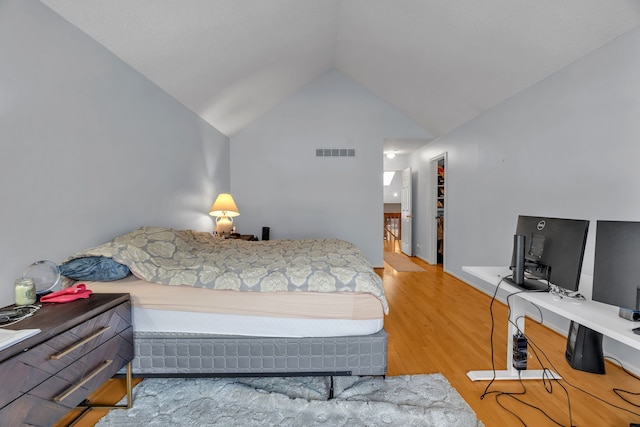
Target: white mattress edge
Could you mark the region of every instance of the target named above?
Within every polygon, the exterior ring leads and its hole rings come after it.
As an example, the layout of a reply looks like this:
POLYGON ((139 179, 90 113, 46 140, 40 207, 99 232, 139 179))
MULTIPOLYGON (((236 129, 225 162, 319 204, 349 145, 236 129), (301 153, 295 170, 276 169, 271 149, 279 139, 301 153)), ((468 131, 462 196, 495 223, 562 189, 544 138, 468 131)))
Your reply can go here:
POLYGON ((325 337, 369 335, 377 332, 383 328, 383 319, 366 319, 362 320, 340 319, 310 319, 248 316, 208 313, 201 313, 143 308, 134 306, 132 310, 134 332, 171 332, 200 333, 228 335, 272 337, 290 337, 294 338, 309 337, 325 337))

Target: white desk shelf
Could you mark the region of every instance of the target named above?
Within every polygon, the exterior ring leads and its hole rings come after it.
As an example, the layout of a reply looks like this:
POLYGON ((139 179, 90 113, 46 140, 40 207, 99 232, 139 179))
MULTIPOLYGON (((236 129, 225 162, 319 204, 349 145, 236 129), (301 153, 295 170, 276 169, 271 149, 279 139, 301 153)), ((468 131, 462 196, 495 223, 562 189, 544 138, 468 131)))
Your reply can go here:
MULTIPOLYGON (((578 302, 569 298, 556 299, 550 293, 532 292, 526 292, 505 282, 500 283, 504 278, 511 275, 511 271, 506 267, 490 267, 466 266, 461 269, 466 272, 492 285, 497 286, 511 294, 518 294, 509 300, 511 306, 507 340, 507 369, 495 371, 495 380, 532 379, 542 379, 543 371, 539 370, 527 370, 519 371, 512 367, 512 338, 519 328, 524 334, 525 312, 525 302, 527 301, 602 334, 636 349, 640 350, 640 336, 633 333, 632 329, 638 324, 622 318, 618 314, 618 308, 613 306, 590 300, 578 302), (518 328, 514 325, 517 319, 518 328)), ((494 379, 494 370, 485 370, 483 371, 471 371, 466 374, 473 381, 494 379)), ((550 373, 556 378, 560 378, 556 373, 550 373)))

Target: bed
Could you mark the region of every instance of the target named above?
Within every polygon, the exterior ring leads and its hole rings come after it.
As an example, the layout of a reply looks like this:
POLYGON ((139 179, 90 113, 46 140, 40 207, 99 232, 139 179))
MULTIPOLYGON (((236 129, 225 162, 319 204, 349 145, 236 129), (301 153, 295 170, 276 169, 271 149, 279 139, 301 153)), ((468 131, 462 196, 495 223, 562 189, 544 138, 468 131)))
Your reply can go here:
POLYGON ((251 241, 217 238, 210 233, 161 227, 142 227, 102 245, 74 254, 60 267, 64 275, 83 282, 94 292, 129 292, 132 301, 135 354, 132 367, 133 376, 229 376, 258 375, 281 376, 306 375, 385 375, 387 367, 387 335, 383 326, 388 307, 381 281, 356 245, 337 239, 318 239, 251 241))

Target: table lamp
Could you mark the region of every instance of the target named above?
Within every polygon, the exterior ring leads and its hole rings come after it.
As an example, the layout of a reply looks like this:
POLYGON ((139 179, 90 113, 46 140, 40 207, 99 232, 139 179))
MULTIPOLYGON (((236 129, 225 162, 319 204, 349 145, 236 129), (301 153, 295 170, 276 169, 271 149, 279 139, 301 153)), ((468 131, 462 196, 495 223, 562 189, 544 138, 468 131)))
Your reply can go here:
POLYGON ((227 193, 220 193, 217 197, 210 210, 209 215, 216 217, 216 230, 219 236, 230 234, 233 226, 233 221, 232 217, 240 215, 238 209, 231 195, 227 193))

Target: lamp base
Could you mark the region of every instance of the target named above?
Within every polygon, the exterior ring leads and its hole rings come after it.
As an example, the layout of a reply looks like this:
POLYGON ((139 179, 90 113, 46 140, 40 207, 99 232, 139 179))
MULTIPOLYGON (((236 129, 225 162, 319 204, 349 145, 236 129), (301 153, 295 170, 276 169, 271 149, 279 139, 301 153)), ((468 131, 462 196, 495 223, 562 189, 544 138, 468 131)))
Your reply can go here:
POLYGON ((226 236, 230 235, 233 227, 233 221, 231 217, 223 217, 225 216, 216 218, 216 230, 219 236, 226 236))

